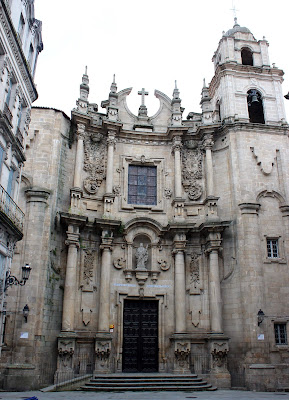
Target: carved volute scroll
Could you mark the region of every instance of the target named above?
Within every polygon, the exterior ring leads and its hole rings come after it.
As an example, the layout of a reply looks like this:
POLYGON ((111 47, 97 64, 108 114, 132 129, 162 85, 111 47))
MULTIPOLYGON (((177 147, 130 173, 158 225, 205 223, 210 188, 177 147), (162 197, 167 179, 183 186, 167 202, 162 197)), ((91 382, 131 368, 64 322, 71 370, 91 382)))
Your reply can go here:
POLYGON ((182 183, 188 196, 189 200, 198 200, 202 196, 203 190, 201 182, 203 175, 202 168, 203 170, 203 156, 201 150, 197 148, 192 148, 190 141, 182 148, 182 183))
POLYGON ((90 194, 97 194, 99 188, 106 175, 106 161, 107 145, 103 135, 99 133, 95 133, 86 136, 84 142, 84 170, 89 174, 84 180, 83 185, 86 192, 90 194))

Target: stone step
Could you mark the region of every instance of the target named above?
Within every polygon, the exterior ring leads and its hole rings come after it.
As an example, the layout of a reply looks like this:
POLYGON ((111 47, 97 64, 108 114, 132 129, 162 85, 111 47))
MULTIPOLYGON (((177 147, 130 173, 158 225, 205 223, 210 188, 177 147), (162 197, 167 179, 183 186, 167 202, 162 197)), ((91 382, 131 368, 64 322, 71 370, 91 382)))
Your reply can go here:
POLYGON ((90 381, 80 388, 80 390, 89 391, 195 391, 208 390, 212 391, 217 389, 194 374, 188 375, 156 374, 112 374, 110 375, 95 375, 90 381))
POLYGON ((146 381, 138 382, 125 382, 121 383, 107 382, 104 383, 99 381, 100 382, 93 382, 91 381, 85 384, 90 387, 99 386, 105 387, 110 386, 120 387, 125 386, 140 386, 144 385, 149 386, 156 386, 154 387, 161 386, 173 386, 171 385, 178 386, 184 386, 182 387, 189 386, 197 386, 202 385, 208 383, 206 381, 192 382, 182 382, 182 383, 177 381, 169 382, 150 382, 146 381))
POLYGON ((203 378, 197 378, 193 377, 195 378, 181 378, 177 379, 165 378, 146 378, 148 379, 138 378, 134 379, 130 378, 124 378, 120 379, 110 378, 106 379, 98 378, 93 378, 89 381, 93 383, 102 382, 117 383, 121 381, 122 382, 130 383, 145 382, 143 381, 150 383, 165 383, 163 384, 174 382, 186 383, 201 382, 203 378))
POLYGON ((105 387, 101 386, 93 386, 95 387, 82 386, 79 390, 86 391, 141 391, 191 391, 216 390, 218 389, 211 386, 213 385, 207 384, 206 385, 190 386, 179 386, 181 385, 174 386, 176 385, 170 386, 153 386, 155 385, 149 386, 145 385, 139 386, 124 386, 120 387, 110 386, 105 387))

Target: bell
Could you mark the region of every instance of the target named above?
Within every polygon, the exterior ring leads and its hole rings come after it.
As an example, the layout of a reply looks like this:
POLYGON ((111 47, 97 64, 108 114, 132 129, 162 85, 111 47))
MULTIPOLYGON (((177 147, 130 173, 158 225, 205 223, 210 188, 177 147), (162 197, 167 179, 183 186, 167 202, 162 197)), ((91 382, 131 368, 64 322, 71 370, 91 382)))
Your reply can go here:
POLYGON ((251 93, 251 104, 256 103, 258 103, 258 98, 256 90, 252 90, 251 93))
POLYGON ((258 102, 258 99, 256 94, 252 95, 252 98, 251 103, 255 103, 258 102))

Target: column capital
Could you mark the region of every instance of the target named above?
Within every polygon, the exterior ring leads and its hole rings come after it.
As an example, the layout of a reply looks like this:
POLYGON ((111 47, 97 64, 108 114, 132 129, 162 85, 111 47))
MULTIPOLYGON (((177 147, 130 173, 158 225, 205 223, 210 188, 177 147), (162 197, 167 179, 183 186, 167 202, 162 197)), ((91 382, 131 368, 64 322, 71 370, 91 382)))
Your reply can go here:
POLYGON ((175 153, 177 151, 181 151, 182 147, 183 147, 182 143, 181 136, 175 136, 173 137, 172 152, 175 153))
POLYGON ((211 134, 207 134, 206 136, 205 134, 202 144, 202 148, 205 150, 211 150, 214 144, 213 135, 211 134))
POLYGON ((173 252, 172 250, 173 255, 174 255, 180 252, 184 252, 186 245, 186 236, 184 232, 179 232, 181 233, 176 233, 174 237, 173 244, 173 252))
POLYGON ((79 248, 79 233, 71 232, 67 231, 67 239, 65 240, 65 244, 68 246, 73 246, 79 248))
POLYGON ((205 252, 207 253, 218 252, 222 250, 221 243, 222 243, 222 239, 221 232, 216 231, 212 231, 208 233, 206 240, 206 247, 205 252))
POLYGON ((101 242, 100 249, 103 250, 112 250, 113 236, 112 232, 107 230, 103 230, 101 240, 102 238, 102 244, 101 242))
POLYGON ((116 142, 115 136, 115 132, 113 131, 109 131, 108 133, 107 142, 108 146, 115 146, 116 142))
POLYGON ((81 139, 82 140, 84 139, 85 131, 85 124, 79 123, 77 125, 77 140, 81 139))
POLYGON ((261 205, 258 203, 249 202, 245 203, 241 203, 237 206, 239 206, 241 210, 241 214, 253 214, 258 215, 258 211, 259 211, 261 205))

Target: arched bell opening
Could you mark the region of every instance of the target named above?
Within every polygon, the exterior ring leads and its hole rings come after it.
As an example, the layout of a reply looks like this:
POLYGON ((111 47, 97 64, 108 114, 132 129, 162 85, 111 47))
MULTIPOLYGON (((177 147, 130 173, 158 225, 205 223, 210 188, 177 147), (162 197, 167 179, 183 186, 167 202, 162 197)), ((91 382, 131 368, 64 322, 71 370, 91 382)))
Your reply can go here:
POLYGON ((248 105, 249 121, 252 123, 258 123, 265 124, 265 123, 262 98, 261 94, 255 89, 252 89, 247 92, 247 101, 248 105))
POLYGON ((243 48, 241 51, 241 55, 242 65, 246 65, 253 66, 253 55, 252 51, 248 48, 243 48))

